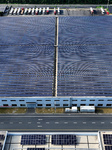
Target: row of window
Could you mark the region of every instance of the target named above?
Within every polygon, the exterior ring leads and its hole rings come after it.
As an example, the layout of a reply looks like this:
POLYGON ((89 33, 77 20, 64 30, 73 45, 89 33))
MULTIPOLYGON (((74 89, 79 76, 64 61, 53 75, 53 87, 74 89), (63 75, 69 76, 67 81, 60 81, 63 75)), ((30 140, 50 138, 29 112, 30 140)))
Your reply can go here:
MULTIPOLYGON (((17 101, 15 100, 9 100, 12 101, 17 101)), ((18 100, 21 101, 26 101, 24 100, 18 100)), ((8 101, 6 100, 1 100, 4 101, 8 101)))
MULTIPOLYGON (((100 101, 105 101, 103 99, 99 99, 101 100, 97 100, 100 101)), ((82 100, 80 101, 87 101, 84 99, 82 100)), ((110 100, 106 100, 108 101, 112 101, 112 100, 108 99, 110 100)), ((12 101, 17 101, 15 100, 9 100, 12 101)), ((21 101, 26 101, 24 100, 18 100, 21 101)), ((47 101, 52 101, 50 100, 44 100, 47 101)), ((59 100, 53 100, 56 101, 61 101, 59 100)), ((70 101, 68 100, 62 100, 65 101, 70 101)), ((79 101, 77 100, 71 100, 74 101, 79 101)), ((96 101, 94 100, 88 100, 91 101, 96 101)), ((1 100, 4 101, 8 101, 6 100, 1 100)), ((41 100, 36 100, 39 101, 43 101, 41 100)))
MULTIPOLYGON (((17 107, 17 104, 13 104, 10 106, 14 107, 17 107)), ((20 106, 25 107, 27 106, 24 104, 20 104, 20 106)), ((42 104, 38 104, 36 105, 42 107, 44 105, 42 104)), ((50 104, 46 104, 47 107, 50 107, 52 105, 50 104)), ((80 104, 80 106, 86 106, 86 104, 80 104)), ((94 104, 89 104, 89 106, 96 106, 94 104)), ((7 106, 6 107, 10 105, 6 104, 3 104, 3 106, 7 106)), ((56 104, 54 105, 59 107, 60 105, 61 104, 56 104)), ((66 104, 63 104, 63 106, 67 106, 66 107, 70 105, 66 104)), ((103 106, 103 104, 98 104, 97 106, 103 106)), ((112 104, 108 104, 105 106, 112 106, 112 104)), ((72 106, 77 106, 77 104, 72 104, 72 106)))
MULTIPOLYGON (((86 104, 80 104, 80 106, 86 106, 86 104)), ((94 104, 89 104, 89 106, 96 106, 94 104)), ((98 104, 97 106, 103 106, 103 104, 98 104)), ((112 104, 108 104, 105 106, 112 106, 112 104)), ((77 106, 77 104, 72 104, 72 106, 77 106)))

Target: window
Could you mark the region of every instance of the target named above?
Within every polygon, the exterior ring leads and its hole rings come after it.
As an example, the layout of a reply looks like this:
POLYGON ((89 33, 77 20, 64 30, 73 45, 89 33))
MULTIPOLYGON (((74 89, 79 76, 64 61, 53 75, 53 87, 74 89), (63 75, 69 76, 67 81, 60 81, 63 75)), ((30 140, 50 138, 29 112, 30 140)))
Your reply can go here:
POLYGON ((20 104, 20 106, 24 106, 23 107, 27 105, 23 104, 20 104))
POLYGON ((39 101, 43 101, 41 100, 36 100, 39 101))
POLYGON ((108 100, 108 101, 112 101, 112 100, 108 100))
POLYGON ((89 106, 94 106, 94 104, 89 104, 89 106))
POLYGON ((26 101, 24 100, 18 100, 21 101, 26 101))
POLYGON ((96 101, 94 100, 89 100, 92 101, 96 101))
POLYGON ((68 106, 68 104, 63 104, 63 106, 68 106))
POLYGON ((37 106, 42 106, 42 104, 37 104, 37 106))
POLYGON ((112 106, 112 104, 108 104, 105 106, 112 106))
POLYGON ((17 101, 15 100, 10 100, 13 101, 17 101))
POLYGON ((86 104, 80 104, 80 106, 86 106, 86 104))
POLYGON ((50 100, 45 100, 48 101, 52 101, 50 100))
POLYGON ((46 104, 46 106, 51 106, 51 104, 46 104))
POLYGON ((1 100, 4 101, 8 101, 6 100, 1 100))
POLYGON ((77 106, 77 104, 72 104, 72 106, 77 106))
POLYGON ((17 106, 17 104, 12 104, 12 106, 17 106))
POLYGON ((60 106, 60 104, 55 104, 55 106, 60 106))
POLYGON ((67 100, 62 100, 65 101, 69 101, 67 100))
POLYGON ((71 100, 74 101, 78 101, 76 100, 71 100))
POLYGON ((99 100, 97 101, 105 101, 101 99, 99 100))
POLYGON ((53 100, 56 101, 61 101, 59 100, 53 100))
POLYGON ((8 106, 8 104, 3 104, 3 106, 8 106))
POLYGON ((87 101, 85 100, 80 100, 83 101, 87 101))
POLYGON ((103 106, 103 104, 98 104, 98 106, 103 106))

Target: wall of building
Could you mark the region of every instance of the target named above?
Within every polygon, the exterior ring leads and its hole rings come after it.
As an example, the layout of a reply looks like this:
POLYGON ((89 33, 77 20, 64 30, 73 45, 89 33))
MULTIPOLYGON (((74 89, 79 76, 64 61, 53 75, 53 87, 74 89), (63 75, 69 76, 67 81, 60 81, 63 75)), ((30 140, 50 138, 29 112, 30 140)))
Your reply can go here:
POLYGON ((35 105, 35 107, 65 107, 78 106, 76 107, 85 106, 92 106, 94 105, 96 107, 112 107, 112 97, 45 97, 47 98, 43 97, 19 97, 17 98, 18 97, 9 98, 5 97, 7 98, 3 97, 5 98, 0 98, 0 107, 30 107, 31 104, 35 105))

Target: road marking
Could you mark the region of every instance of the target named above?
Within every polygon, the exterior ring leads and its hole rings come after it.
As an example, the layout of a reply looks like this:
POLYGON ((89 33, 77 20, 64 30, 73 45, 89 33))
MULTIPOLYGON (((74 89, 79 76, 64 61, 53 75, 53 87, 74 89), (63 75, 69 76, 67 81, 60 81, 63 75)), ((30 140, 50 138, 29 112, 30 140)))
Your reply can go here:
POLYGON ((86 122, 83 122, 83 124, 86 124, 86 122))
MULTIPOLYGON (((18 118, 30 118, 28 117, 35 118, 41 117, 44 118, 49 118, 47 117, 54 118, 59 118, 57 117, 61 118, 59 117, 66 118, 71 118, 69 117, 74 118, 78 118, 76 117, 80 118, 78 117, 82 118, 86 118, 84 117, 88 118, 95 117, 93 118, 97 117, 95 118, 101 117, 99 118, 105 117, 106 118, 107 117, 112 118, 112 114, 111 116, 106 115, 104 116, 98 115, 100 116, 96 115, 98 116, 95 115, 93 116, 89 115, 91 116, 10 116, 11 117, 15 118, 13 117, 18 118)), ((0 118, 9 118, 9 116, 4 116, 0 116, 0 118)))
POLYGON ((46 124, 49 124, 49 122, 46 122, 46 124))
POLYGON ((37 122, 37 124, 40 124, 40 122, 37 122))
POLYGON ((92 122, 92 124, 95 124, 97 122, 92 122))
POLYGON ((31 124, 31 122, 28 122, 28 124, 31 124))
POLYGON ((68 122, 64 122, 64 124, 68 124, 68 122))
POLYGON ((59 122, 55 122, 55 124, 59 124, 59 122))
POLYGON ((39 126, 37 127, 41 127, 43 126, 39 126))
POLYGON ((44 119, 38 119, 40 121, 44 119))
POLYGON ((72 122, 75 124, 77 124, 77 122, 72 122))
POLYGON ((101 122, 101 124, 104 124, 104 122, 101 122))
POLYGON ((13 124, 13 122, 10 122, 10 124, 13 124))
POLYGON ((110 122, 111 123, 112 125, 112 122, 110 122))
POLYGON ((19 122, 19 124, 22 124, 22 122, 19 122))
POLYGON ((1 124, 4 124, 4 122, 1 122, 1 124))

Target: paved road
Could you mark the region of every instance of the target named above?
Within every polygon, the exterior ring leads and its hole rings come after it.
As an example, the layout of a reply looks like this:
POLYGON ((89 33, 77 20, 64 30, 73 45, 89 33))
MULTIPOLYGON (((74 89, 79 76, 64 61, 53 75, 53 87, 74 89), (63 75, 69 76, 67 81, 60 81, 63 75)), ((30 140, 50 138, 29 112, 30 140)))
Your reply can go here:
POLYGON ((108 130, 112 130, 112 115, 102 115, 90 114, 86 115, 78 114, 75 115, 71 114, 62 114, 56 115, 58 114, 50 115, 42 115, 30 114, 26 114, 24 115, 0 115, 0 128, 1 130, 16 131, 47 131, 67 131, 65 132, 74 131, 89 131, 108 130))

